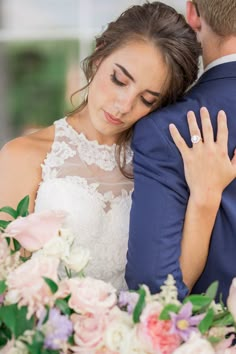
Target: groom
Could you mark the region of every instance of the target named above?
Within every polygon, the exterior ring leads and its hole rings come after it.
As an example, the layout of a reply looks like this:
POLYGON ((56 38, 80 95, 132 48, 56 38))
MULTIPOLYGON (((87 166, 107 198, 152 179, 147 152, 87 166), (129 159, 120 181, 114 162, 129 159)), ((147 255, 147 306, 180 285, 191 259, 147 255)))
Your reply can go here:
MULTIPOLYGON (((138 122, 135 128, 133 141, 134 157, 134 173, 135 187, 131 212, 130 233, 127 258, 126 279, 129 288, 134 289, 143 283, 147 284, 153 292, 157 292, 169 273, 173 275, 177 283, 180 298, 186 296, 188 292, 203 293, 213 281, 219 280, 220 287, 219 292, 223 294, 223 301, 226 300, 232 278, 236 275, 236 179, 231 183, 224 191, 212 234, 206 264, 201 274, 194 274, 187 287, 183 279, 179 262, 182 232, 189 192, 185 179, 182 158, 174 145, 168 129, 169 123, 173 123, 177 126, 185 140, 191 145, 186 118, 188 110, 193 110, 199 120, 199 109, 204 106, 209 110, 215 132, 217 111, 222 110, 226 111, 229 130, 229 139, 228 146, 229 156, 232 157, 236 142, 236 0, 195 0, 187 3, 187 19, 192 28, 196 31, 198 38, 201 43, 203 52, 204 73, 196 84, 189 92, 183 101, 155 112, 138 122)), ((199 246, 202 240, 199 234, 199 246)))

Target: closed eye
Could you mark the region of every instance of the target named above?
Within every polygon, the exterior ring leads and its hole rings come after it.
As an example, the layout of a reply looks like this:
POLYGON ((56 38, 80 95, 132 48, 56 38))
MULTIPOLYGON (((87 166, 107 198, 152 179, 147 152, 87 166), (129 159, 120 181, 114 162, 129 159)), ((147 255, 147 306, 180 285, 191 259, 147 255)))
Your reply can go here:
POLYGON ((141 98, 141 99, 144 104, 148 107, 150 107, 154 105, 155 102, 156 104, 156 100, 152 101, 151 102, 146 100, 142 95, 141 98))
POLYGON ((125 86, 126 84, 121 81, 117 79, 116 72, 115 70, 111 76, 111 81, 115 84, 119 86, 125 86))

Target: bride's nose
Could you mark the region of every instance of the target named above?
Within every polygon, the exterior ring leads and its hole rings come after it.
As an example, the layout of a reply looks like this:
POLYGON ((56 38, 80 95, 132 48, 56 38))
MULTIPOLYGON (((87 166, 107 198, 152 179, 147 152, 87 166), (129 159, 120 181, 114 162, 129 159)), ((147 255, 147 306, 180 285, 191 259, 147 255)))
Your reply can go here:
POLYGON ((118 97, 116 101, 115 106, 120 113, 125 114, 130 112, 134 106, 135 102, 135 97, 133 93, 131 92, 126 92, 126 94, 123 94, 118 97))

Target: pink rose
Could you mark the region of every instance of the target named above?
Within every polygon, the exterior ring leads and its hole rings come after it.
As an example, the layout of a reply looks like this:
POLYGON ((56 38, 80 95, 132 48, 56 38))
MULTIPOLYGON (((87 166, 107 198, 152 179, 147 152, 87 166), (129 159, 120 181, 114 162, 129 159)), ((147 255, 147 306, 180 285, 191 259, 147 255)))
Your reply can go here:
POLYGON ((37 315, 40 315, 40 311, 47 305, 51 306, 53 303, 53 295, 49 287, 45 281, 42 277, 46 277, 51 279, 55 282, 57 282, 57 269, 60 261, 54 258, 46 257, 40 257, 34 257, 29 260, 21 265, 12 272, 9 275, 7 279, 8 291, 5 298, 7 303, 17 303, 18 301, 19 306, 28 306, 28 317, 30 318, 32 314, 37 312, 37 315))
POLYGON ((169 333, 172 325, 170 320, 159 320, 159 316, 162 309, 162 306, 158 303, 153 302, 146 305, 140 318, 140 322, 137 329, 137 334, 139 339, 143 344, 148 353, 167 354, 171 354, 180 345, 181 341, 178 335, 169 333))
POLYGON ((37 250, 41 248, 50 240, 54 237, 58 235, 58 231, 66 215, 63 211, 44 211, 43 212, 30 214, 26 217, 20 217, 13 221, 9 224, 5 231, 5 236, 14 238, 21 244, 23 248, 32 252, 37 250))
POLYGON ((175 354, 215 354, 215 351, 209 341, 204 338, 201 337, 199 333, 197 333, 193 332, 187 342, 184 343, 172 353, 175 354))
MULTIPOLYGON (((225 354, 236 354, 236 346, 234 346, 232 347, 227 349, 222 353, 225 354)), ((216 353, 218 354, 218 352, 216 353)))
MULTIPOLYGON (((233 333, 232 335, 227 338, 222 340, 214 346, 214 347, 216 354, 236 354, 236 351, 235 347, 230 347, 232 344, 234 337, 233 333)), ((231 331, 234 330, 233 326, 232 328, 231 326, 231 331)))
POLYGON ((89 349, 94 350, 101 347, 103 343, 103 335, 107 325, 107 316, 104 314, 94 314, 82 315, 72 314, 71 319, 74 324, 74 329, 75 333, 74 336, 75 346, 71 347, 74 351, 78 351, 79 348, 83 350, 83 349, 87 349, 87 353, 89 349))
POLYGON ((228 309, 232 315, 234 319, 235 322, 236 320, 236 279, 235 277, 232 281, 229 292, 229 295, 227 301, 227 305, 228 309))
POLYGON ((85 314, 91 313, 93 314, 98 313, 105 312, 115 306, 117 301, 116 293, 116 289, 109 284, 97 279, 87 277, 85 278, 73 278, 66 281, 60 290, 61 294, 65 294, 72 293, 68 303, 71 308, 78 313, 85 314))

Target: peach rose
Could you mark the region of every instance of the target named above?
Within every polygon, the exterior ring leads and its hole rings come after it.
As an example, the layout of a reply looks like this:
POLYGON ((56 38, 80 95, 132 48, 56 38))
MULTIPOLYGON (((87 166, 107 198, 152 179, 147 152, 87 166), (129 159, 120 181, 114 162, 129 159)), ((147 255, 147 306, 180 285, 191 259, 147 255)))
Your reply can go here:
POLYGON ((175 349, 179 347, 181 341, 178 335, 169 333, 172 325, 170 320, 159 320, 159 316, 163 306, 156 302, 152 303, 148 303, 144 309, 142 314, 140 317, 140 322, 138 326, 137 331, 138 338, 141 342, 149 354, 150 353, 171 354, 175 349))
POLYGON ((7 227, 5 231, 5 236, 14 238, 21 244, 23 248, 32 252, 38 250, 50 240, 54 237, 58 235, 58 231, 61 225, 65 218, 66 214, 62 211, 42 211, 44 212, 30 214, 26 217, 20 217, 10 223, 7 227))
POLYGON ((109 284, 97 279, 88 277, 84 278, 72 278, 65 282, 62 288, 61 287, 61 292, 65 294, 68 293, 72 293, 68 303, 71 308, 76 312, 82 314, 93 313, 91 314, 105 312, 115 306, 117 301, 116 293, 116 289, 109 284))
POLYGON ((14 303, 18 302, 20 306, 28 306, 28 318, 30 318, 33 313, 37 313, 37 315, 40 315, 40 311, 44 308, 44 305, 49 305, 50 307, 53 303, 53 295, 49 287, 44 280, 43 277, 49 278, 56 282, 57 280, 57 269, 60 261, 54 258, 46 257, 33 257, 33 258, 24 263, 10 273, 7 279, 8 291, 5 299, 7 303, 14 303))

